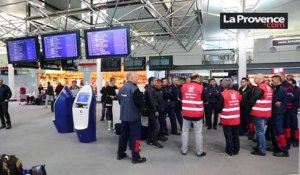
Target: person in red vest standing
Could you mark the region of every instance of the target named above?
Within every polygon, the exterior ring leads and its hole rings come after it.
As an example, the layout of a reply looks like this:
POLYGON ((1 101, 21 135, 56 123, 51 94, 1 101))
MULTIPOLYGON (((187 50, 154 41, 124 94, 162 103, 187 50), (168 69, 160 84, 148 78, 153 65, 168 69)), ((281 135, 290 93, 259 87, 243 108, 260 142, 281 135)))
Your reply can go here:
POLYGON ((254 147, 254 151, 250 154, 261 156, 265 156, 266 154, 266 141, 264 128, 266 124, 267 119, 271 118, 272 108, 272 104, 273 90, 264 80, 264 76, 261 74, 259 74, 255 76, 254 81, 257 86, 258 87, 254 87, 254 91, 251 97, 250 96, 249 104, 251 111, 250 115, 251 115, 255 125, 257 142, 257 147, 254 147))
POLYGON ((240 147, 239 135, 240 115, 240 103, 242 99, 242 97, 239 93, 239 92, 232 89, 233 84, 231 79, 230 78, 227 78, 223 79, 223 84, 224 90, 225 91, 221 92, 220 100, 218 100, 217 109, 220 113, 221 124, 223 125, 223 129, 226 142, 226 147, 225 151, 227 155, 231 156, 234 155, 238 155, 240 147))
POLYGON ((200 83, 200 78, 199 74, 195 73, 194 72, 191 76, 191 82, 189 83, 183 84, 181 91, 182 95, 182 112, 183 118, 182 135, 181 133, 182 140, 182 144, 181 151, 182 155, 186 155, 188 150, 188 137, 191 124, 192 122, 195 130, 196 154, 198 157, 202 157, 206 155, 206 154, 203 150, 203 143, 202 126, 203 122, 201 121, 204 115, 204 103, 207 103, 207 97, 205 92, 204 94, 204 88, 200 83))

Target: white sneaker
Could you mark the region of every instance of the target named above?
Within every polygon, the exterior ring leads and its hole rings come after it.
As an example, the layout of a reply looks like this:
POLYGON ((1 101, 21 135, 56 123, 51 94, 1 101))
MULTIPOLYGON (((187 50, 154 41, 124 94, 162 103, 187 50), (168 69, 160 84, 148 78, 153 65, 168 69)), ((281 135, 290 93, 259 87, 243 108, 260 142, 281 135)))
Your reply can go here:
POLYGON ((111 128, 108 128, 108 131, 111 131, 111 128))
POLYGON ((228 158, 229 159, 233 157, 231 156, 226 153, 219 153, 220 157, 228 158))

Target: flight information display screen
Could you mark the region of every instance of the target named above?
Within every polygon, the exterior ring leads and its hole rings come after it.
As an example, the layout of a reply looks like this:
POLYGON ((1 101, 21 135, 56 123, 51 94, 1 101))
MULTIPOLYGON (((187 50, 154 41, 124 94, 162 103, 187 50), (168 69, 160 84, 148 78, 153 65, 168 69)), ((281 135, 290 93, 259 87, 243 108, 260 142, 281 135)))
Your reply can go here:
POLYGON ((150 56, 149 58, 150 62, 149 67, 150 70, 171 70, 173 66, 173 56, 150 56))
POLYGON ((35 35, 34 37, 30 37, 20 38, 8 40, 6 44, 7 48, 8 56, 8 61, 9 63, 24 62, 34 62, 38 60, 39 58, 39 53, 38 55, 39 50, 38 43, 38 39, 35 35))
POLYGON ((78 94, 77 103, 88 103, 89 102, 90 94, 91 93, 86 92, 82 92, 78 94))
POLYGON ((136 71, 141 70, 145 70, 146 68, 146 57, 127 57, 126 59, 125 57, 124 65, 124 69, 125 71, 136 70, 136 71))
POLYGON ((85 31, 86 45, 86 52, 87 58, 94 58, 114 56, 126 56, 130 54, 131 53, 130 36, 129 29, 125 27, 113 27, 111 28, 97 29, 89 30, 85 31))
POLYGON ((102 59, 101 62, 101 71, 104 72, 119 71, 121 71, 121 58, 104 58, 106 59, 102 59))
POLYGON ((47 60, 61 60, 72 59, 76 59, 80 57, 80 46, 79 31, 76 31, 72 32, 68 32, 52 34, 43 35, 42 37, 43 51, 44 59, 47 60))

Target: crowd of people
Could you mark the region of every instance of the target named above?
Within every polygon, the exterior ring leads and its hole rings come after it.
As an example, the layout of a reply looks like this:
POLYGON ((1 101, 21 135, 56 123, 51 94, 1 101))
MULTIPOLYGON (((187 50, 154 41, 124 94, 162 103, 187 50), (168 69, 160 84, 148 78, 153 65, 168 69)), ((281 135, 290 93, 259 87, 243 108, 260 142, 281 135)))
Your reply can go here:
MULTIPOLYGON (((27 103, 25 104, 35 104, 39 105, 41 104, 44 99, 45 101, 45 108, 49 108, 48 107, 50 101, 51 107, 52 112, 55 99, 58 96, 65 86, 64 86, 60 83, 58 83, 55 89, 53 87, 49 81, 47 84, 47 88, 45 89, 40 83, 37 89, 38 94, 36 95, 33 91, 31 94, 27 94, 27 98, 26 99, 27 103)), ((0 78, 0 116, 1 122, 0 129, 11 129, 12 127, 10 115, 8 111, 8 105, 9 101, 12 96, 12 94, 11 90, 8 85, 4 84, 3 85, 3 80, 4 79, 0 78)), ((74 99, 79 91, 81 87, 77 86, 77 81, 73 79, 72 84, 69 88, 73 94, 74 99)))
POLYGON ((262 74, 257 74, 254 78, 254 84, 250 83, 249 79, 245 77, 240 80, 240 87, 234 86, 231 78, 225 78, 220 81, 220 85, 217 84, 215 79, 210 79, 207 84, 203 81, 203 77, 195 73, 182 84, 178 77, 172 77, 170 85, 167 78, 159 79, 155 77, 150 77, 143 93, 138 89, 137 84, 138 76, 134 73, 130 71, 127 75, 127 82, 119 91, 117 98, 120 104, 121 131, 118 150, 118 160, 125 158, 127 143, 129 141, 132 154, 132 163, 142 163, 146 161, 146 158, 139 155, 140 147, 141 123, 141 115, 148 116, 148 124, 147 144, 151 145, 155 148, 164 148, 162 142, 168 141, 168 135, 181 135, 182 144, 181 147, 181 154, 185 156, 188 152, 188 141, 191 128, 194 128, 196 149, 195 152, 198 157, 206 156, 203 146, 202 126, 205 124, 208 130, 212 129, 217 130, 218 124, 222 126, 225 138, 225 156, 231 156, 238 155, 240 148, 240 136, 247 136, 248 140, 252 140, 258 144, 253 148, 252 155, 261 156, 265 156, 267 150, 273 152, 273 156, 280 157, 288 157, 291 146, 295 147, 299 147, 299 133, 297 116, 299 105, 299 97, 300 91, 292 75, 285 76, 282 72, 274 75, 269 82, 262 74), (170 133, 166 123, 167 117, 170 121, 170 133), (272 147, 267 147, 267 141, 272 142, 272 147), (179 132, 178 125, 180 128, 181 133, 179 132))
MULTIPOLYGON (((172 77, 170 84, 167 78, 159 79, 155 77, 150 77, 143 93, 137 86, 138 78, 137 74, 133 72, 128 72, 126 76, 127 81, 117 93, 115 83, 115 78, 111 78, 101 90, 102 113, 101 122, 105 117, 108 122, 108 130, 112 130, 113 116, 113 100, 118 100, 120 104, 120 115, 121 125, 117 159, 120 160, 127 156, 126 151, 128 143, 132 152, 132 163, 142 163, 146 161, 146 158, 140 156, 140 139, 142 130, 141 117, 144 116, 148 117, 147 144, 157 148, 164 148, 162 142, 167 142, 169 134, 174 135, 181 135, 181 154, 185 156, 188 152, 188 143, 191 127, 194 128, 195 140, 196 148, 195 152, 198 157, 206 156, 203 145, 203 139, 202 129, 204 124, 208 130, 218 130, 218 122, 222 126, 225 138, 225 154, 228 156, 238 155, 240 148, 240 136, 247 136, 248 140, 252 140, 257 143, 251 154, 259 156, 265 156, 267 151, 273 151, 273 156, 280 157, 289 157, 289 148, 299 146, 299 133, 297 116, 300 98, 300 91, 292 74, 286 76, 281 72, 272 76, 271 80, 258 73, 254 78, 254 84, 250 83, 249 79, 245 77, 240 80, 240 87, 234 86, 231 78, 223 78, 218 85, 215 79, 211 79, 205 84, 203 77, 196 73, 194 73, 183 83, 179 77, 172 77), (272 147, 267 147, 267 141, 272 142, 272 147), (170 119, 170 129, 167 125, 167 119, 170 119)), ((0 129, 4 128, 9 129, 12 127, 8 110, 8 102, 12 95, 10 88, 0 79, 0 114, 1 124, 0 129)), ((48 101, 52 101, 55 94, 58 95, 65 86, 59 84, 54 91, 54 87, 49 82, 45 94, 46 96, 45 109, 48 105, 48 101)), ((77 85, 76 81, 72 81, 72 85, 69 89, 76 95, 80 89, 77 85)), ((38 89, 40 95, 43 93, 43 89, 40 85, 38 89)))

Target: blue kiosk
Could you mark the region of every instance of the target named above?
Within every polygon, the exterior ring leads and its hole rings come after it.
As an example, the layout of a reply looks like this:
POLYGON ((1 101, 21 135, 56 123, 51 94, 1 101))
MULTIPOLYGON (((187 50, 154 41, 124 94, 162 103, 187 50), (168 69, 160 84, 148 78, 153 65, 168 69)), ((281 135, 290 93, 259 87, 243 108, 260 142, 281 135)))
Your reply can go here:
POLYGON ((93 96, 93 91, 90 85, 86 85, 81 89, 77 95, 73 104, 73 113, 74 127, 80 142, 87 143, 91 142, 96 141, 96 100, 94 94, 93 96))
POLYGON ((74 128, 72 112, 73 99, 73 95, 71 91, 70 91, 68 87, 64 87, 55 102, 54 105, 55 111, 54 109, 55 114, 55 118, 54 118, 53 122, 56 128, 59 133, 69 133, 74 132, 74 128))

